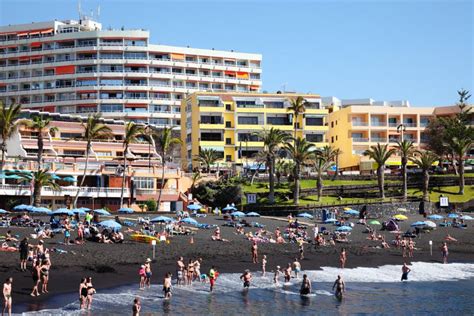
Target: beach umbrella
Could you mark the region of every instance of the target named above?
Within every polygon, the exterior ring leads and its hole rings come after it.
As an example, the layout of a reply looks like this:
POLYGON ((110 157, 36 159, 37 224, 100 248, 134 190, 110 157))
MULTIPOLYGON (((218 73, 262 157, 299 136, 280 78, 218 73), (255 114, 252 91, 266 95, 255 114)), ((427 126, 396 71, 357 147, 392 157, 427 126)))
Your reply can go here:
POLYGON ((106 216, 110 216, 111 214, 109 212, 104 209, 95 209, 93 212, 100 215, 106 216))
POLYGON ((436 223, 435 223, 431 221, 425 221, 424 223, 425 225, 423 226, 430 228, 436 228, 436 223))
POLYGON ((17 179, 21 179, 23 178, 19 176, 14 174, 7 175, 3 173, 1 174, 0 175, 0 179, 14 179, 19 180, 17 179))
POLYGON ((246 214, 242 212, 238 211, 234 212, 233 213, 232 211, 231 216, 238 217, 244 217, 246 214))
POLYGON ((163 216, 160 216, 156 217, 150 220, 150 222, 155 223, 165 223, 174 222, 175 220, 169 217, 163 216))
POLYGON ((12 209, 15 211, 25 211, 29 210, 33 208, 33 206, 29 205, 21 204, 16 206, 12 209))
POLYGON ((260 214, 256 212, 250 212, 245 215, 248 217, 260 217, 260 214))
POLYGON ((84 215, 87 213, 81 208, 78 208, 70 210, 75 214, 80 215, 84 215))
POLYGON ((85 212, 90 212, 91 210, 91 209, 86 207, 83 207, 79 208, 79 209, 85 212))
POLYGON ((199 224, 195 219, 188 217, 183 219, 182 218, 181 222, 184 223, 197 226, 199 224))
POLYGON ((52 216, 59 216, 63 215, 72 216, 75 214, 70 210, 65 208, 61 208, 51 213, 52 216))
POLYGON ((52 211, 49 209, 45 207, 33 207, 30 211, 30 212, 35 213, 40 213, 42 214, 51 215, 52 211))
POLYGON ((123 226, 113 220, 106 220, 99 223, 98 222, 98 226, 109 229, 116 231, 120 230, 122 227, 123 226))
POLYGON ((425 226, 425 222, 423 221, 417 221, 413 223, 412 222, 411 227, 424 226, 425 226))
POLYGON ((133 209, 124 207, 125 208, 121 208, 117 211, 120 213, 130 214, 134 213, 134 210, 133 209))
POLYGON ((369 223, 369 224, 374 225, 381 225, 381 223, 377 220, 371 220, 369 223))
POLYGON ((340 226, 342 227, 338 227, 336 230, 336 231, 341 232, 348 232, 352 231, 352 227, 348 226, 340 226))
POLYGON ((405 208, 399 208, 398 207, 397 212, 404 212, 405 213, 409 211, 405 208))
POLYGON ((474 218, 471 216, 467 215, 463 215, 462 218, 464 220, 473 220, 474 218))
POLYGON ((228 205, 221 210, 226 211, 235 211, 237 210, 234 206, 228 205))
POLYGON ((333 223, 337 222, 337 220, 333 218, 328 218, 330 219, 327 219, 323 222, 326 223, 333 223))
POLYGON ((10 212, 5 211, 7 210, 1 209, 0 210, 0 214, 7 214, 10 212))
POLYGON ((393 217, 393 218, 401 221, 409 219, 408 218, 408 217, 402 214, 398 214, 394 216, 393 217))
POLYGON ((433 214, 426 217, 429 219, 434 220, 442 220, 444 217, 440 215, 436 214, 433 214))
POLYGON ((200 210, 202 207, 201 205, 195 204, 191 204, 187 206, 187 210, 188 209, 192 211, 196 210, 200 210))
POLYGON ((314 218, 313 215, 310 214, 305 212, 305 213, 298 214, 297 217, 300 217, 309 219, 313 219, 314 218))
POLYGON ((61 178, 55 174, 53 173, 52 172, 51 177, 53 180, 61 180, 61 178))
POLYGON ((347 210, 346 211, 345 209, 344 214, 349 215, 355 216, 359 215, 359 211, 351 209, 347 210))
POLYGON ((61 181, 70 182, 74 182, 77 180, 73 177, 69 176, 61 179, 63 180, 61 181))
POLYGON ((458 218, 459 216, 460 215, 453 213, 451 213, 446 216, 449 218, 458 218))

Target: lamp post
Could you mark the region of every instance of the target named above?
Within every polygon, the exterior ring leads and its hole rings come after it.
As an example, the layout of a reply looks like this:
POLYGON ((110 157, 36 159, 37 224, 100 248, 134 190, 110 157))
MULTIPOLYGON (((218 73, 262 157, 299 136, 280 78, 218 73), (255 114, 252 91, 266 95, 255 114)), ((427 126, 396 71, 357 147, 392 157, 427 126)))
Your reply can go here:
POLYGON ((150 124, 147 123, 146 125, 146 129, 148 133, 148 166, 149 172, 151 169, 151 128, 150 124))
POLYGON ((406 130, 406 126, 402 123, 397 126, 397 132, 401 135, 401 139, 399 139, 403 142, 404 139, 403 138, 404 133, 406 130))

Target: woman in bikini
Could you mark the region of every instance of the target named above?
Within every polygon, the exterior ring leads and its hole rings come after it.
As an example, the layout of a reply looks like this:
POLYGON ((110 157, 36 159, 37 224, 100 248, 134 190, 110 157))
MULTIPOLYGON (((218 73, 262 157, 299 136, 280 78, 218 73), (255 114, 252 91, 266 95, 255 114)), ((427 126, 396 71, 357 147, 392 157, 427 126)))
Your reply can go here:
POLYGON ((340 261, 341 270, 342 269, 344 269, 347 258, 345 248, 342 248, 339 259, 340 261))
POLYGON ((51 264, 49 260, 50 259, 46 259, 44 260, 43 261, 40 270, 41 280, 43 284, 42 285, 42 293, 48 293, 48 288, 47 290, 49 279, 49 273, 51 264))
POLYGON ((193 284, 192 283, 194 272, 194 263, 192 259, 190 259, 187 268, 187 284, 189 285, 193 284))
POLYGON ((86 306, 88 294, 87 283, 87 279, 82 277, 79 289, 79 295, 80 305, 80 309, 84 309, 86 306))

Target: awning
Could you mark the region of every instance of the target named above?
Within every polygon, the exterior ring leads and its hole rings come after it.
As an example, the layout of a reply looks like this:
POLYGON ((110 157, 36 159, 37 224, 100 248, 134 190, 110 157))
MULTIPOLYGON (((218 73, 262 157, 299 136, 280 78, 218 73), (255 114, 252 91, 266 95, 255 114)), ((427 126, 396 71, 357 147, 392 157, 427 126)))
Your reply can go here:
POLYGON ((227 75, 231 75, 235 76, 236 74, 236 72, 234 71, 225 71, 223 72, 227 75))
POLYGON ((29 35, 38 35, 41 33, 38 31, 34 31, 36 32, 29 32, 29 35))
POLYGON ((253 90, 259 90, 260 88, 260 86, 250 86, 250 89, 253 90))
POLYGON ((172 53, 171 54, 171 59, 173 59, 184 60, 185 58, 184 54, 172 53))
POLYGON ((243 79, 247 79, 249 78, 249 74, 245 72, 237 72, 237 78, 243 79))
POLYGON ((55 73, 56 75, 67 74, 74 74, 75 72, 75 66, 73 65, 70 65, 66 66, 60 66, 55 68, 55 73))
POLYGON ((148 104, 125 104, 125 107, 128 108, 147 108, 148 106, 148 104))
POLYGON ((46 29, 41 31, 41 34, 46 34, 51 33, 55 30, 52 28, 48 29, 46 29))
POLYGON ((42 43, 40 42, 34 42, 29 45, 33 48, 40 47, 42 46, 42 43))
POLYGON ((19 60, 28 60, 31 58, 28 56, 23 56, 19 57, 19 60))
POLYGON ((224 151, 224 147, 222 146, 209 146, 201 145, 200 147, 203 149, 212 149, 216 151, 222 151, 222 152, 224 151))
POLYGON ((17 33, 17 36, 27 36, 28 34, 28 32, 24 32, 20 33, 17 33))

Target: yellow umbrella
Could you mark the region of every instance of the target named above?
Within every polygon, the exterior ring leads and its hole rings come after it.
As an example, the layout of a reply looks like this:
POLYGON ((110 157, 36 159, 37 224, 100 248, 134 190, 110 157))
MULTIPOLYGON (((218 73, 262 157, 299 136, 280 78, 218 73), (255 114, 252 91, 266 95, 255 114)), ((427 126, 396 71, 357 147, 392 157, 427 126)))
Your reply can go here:
POLYGON ((402 220, 401 221, 409 219, 408 218, 408 217, 402 214, 398 214, 392 217, 398 220, 402 220))

